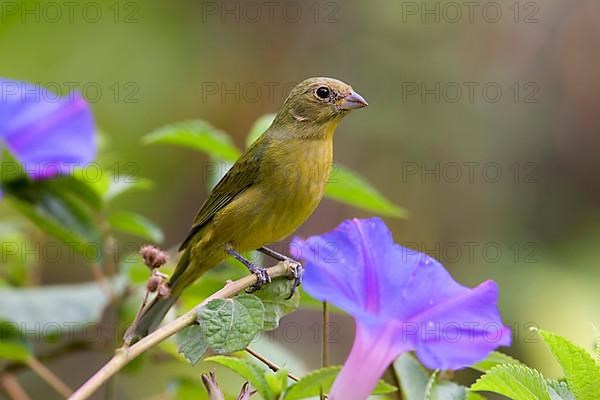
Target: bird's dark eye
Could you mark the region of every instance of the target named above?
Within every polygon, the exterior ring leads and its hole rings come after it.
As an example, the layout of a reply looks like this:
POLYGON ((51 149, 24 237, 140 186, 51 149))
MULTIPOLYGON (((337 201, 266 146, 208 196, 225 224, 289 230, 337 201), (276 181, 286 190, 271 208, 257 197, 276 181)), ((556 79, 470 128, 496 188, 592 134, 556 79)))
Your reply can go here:
POLYGON ((330 92, 329 88, 322 86, 323 87, 319 87, 316 91, 316 96, 319 98, 324 100, 329 98, 330 94, 330 92))

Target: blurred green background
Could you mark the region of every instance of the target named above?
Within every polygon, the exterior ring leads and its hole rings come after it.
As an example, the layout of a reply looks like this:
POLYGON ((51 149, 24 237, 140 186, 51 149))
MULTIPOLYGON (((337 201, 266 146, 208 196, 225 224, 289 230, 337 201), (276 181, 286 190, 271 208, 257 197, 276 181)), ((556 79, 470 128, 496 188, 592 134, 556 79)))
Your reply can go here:
MULTIPOLYGON (((276 112, 292 84, 310 76, 332 76, 350 83, 371 105, 345 119, 335 135, 335 160, 361 173, 388 198, 411 211, 409 219, 386 219, 398 241, 440 258, 459 282, 472 286, 490 278, 500 284, 500 308, 507 325, 515 329, 515 342, 508 352, 553 377, 560 373, 547 350, 528 329, 532 324, 561 334, 589 349, 600 324, 599 305, 600 169, 600 48, 600 3, 593 1, 476 2, 471 14, 463 2, 350 1, 262 2, 224 1, 120 2, 108 1, 76 2, 71 16, 64 2, 0 2, 0 76, 36 82, 65 93, 74 86, 90 100, 108 150, 101 155, 104 164, 135 162, 135 174, 156 181, 154 191, 123 196, 119 204, 135 209, 156 221, 166 232, 166 247, 175 246, 185 235, 196 210, 207 195, 202 173, 208 158, 178 147, 140 145, 140 137, 161 125, 198 117, 231 134, 241 148, 253 121, 266 112, 276 112)), ((146 366, 142 371, 117 378, 118 398, 144 398, 163 391, 174 367, 195 378, 203 368, 146 366)), ((71 386, 77 386, 107 358, 89 350, 54 361, 50 364, 71 386)), ((347 218, 370 215, 325 199, 312 217, 299 229, 300 236, 324 232, 347 218)), ((74 282, 90 278, 76 265, 42 265, 44 283, 74 282)), ((308 336, 297 343, 283 341, 310 369, 319 366, 319 345, 308 336)), ((340 343, 332 345, 333 361, 342 363, 352 338, 352 323, 338 315, 340 343)), ((313 335, 310 326, 320 318, 318 312, 289 315, 284 321, 300 323, 305 336, 313 335)), ((55 396, 34 375, 23 375, 29 389, 45 398, 55 396)), ((0 217, 13 215, 0 204, 0 217)))

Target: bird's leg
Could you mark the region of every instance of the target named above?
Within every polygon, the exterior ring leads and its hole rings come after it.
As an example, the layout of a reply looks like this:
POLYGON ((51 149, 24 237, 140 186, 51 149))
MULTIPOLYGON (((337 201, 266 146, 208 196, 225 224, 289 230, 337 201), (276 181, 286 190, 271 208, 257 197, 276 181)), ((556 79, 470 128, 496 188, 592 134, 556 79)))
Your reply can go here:
POLYGON ((257 249, 258 251, 275 259, 279 261, 287 261, 289 262, 298 264, 299 262, 285 255, 263 246, 257 249))
POLYGON ((302 281, 303 269, 302 264, 298 261, 292 258, 268 248, 264 246, 257 249, 262 253, 271 257, 279 261, 284 261, 288 262, 292 266, 291 270, 294 281, 290 294, 287 299, 291 298, 302 281))
POLYGON ((245 291, 249 293, 259 290, 264 284, 271 282, 271 278, 266 271, 266 269, 258 266, 246 258, 237 251, 229 243, 226 247, 227 254, 231 256, 240 262, 247 267, 249 271, 257 276, 257 282, 245 291))

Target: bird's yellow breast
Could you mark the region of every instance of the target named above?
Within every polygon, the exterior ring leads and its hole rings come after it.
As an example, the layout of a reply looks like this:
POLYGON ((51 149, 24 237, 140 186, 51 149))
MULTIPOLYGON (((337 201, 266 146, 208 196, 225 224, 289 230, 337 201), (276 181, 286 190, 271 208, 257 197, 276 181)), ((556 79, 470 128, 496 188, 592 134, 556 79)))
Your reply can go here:
POLYGON ((265 245, 279 241, 291 234, 310 216, 322 199, 332 168, 332 133, 309 139, 297 137, 271 138, 266 142, 260 161, 260 180, 246 189, 221 211, 215 217, 211 225, 211 232, 207 241, 221 243, 231 243, 239 251, 253 250, 265 245))
POLYGON ((312 213, 322 199, 332 168, 332 141, 331 136, 319 139, 289 139, 283 144, 274 144, 273 157, 268 157, 263 166, 266 170, 264 183, 266 191, 270 192, 267 198, 264 218, 270 227, 270 232, 266 232, 270 242, 281 240, 297 229, 312 213))

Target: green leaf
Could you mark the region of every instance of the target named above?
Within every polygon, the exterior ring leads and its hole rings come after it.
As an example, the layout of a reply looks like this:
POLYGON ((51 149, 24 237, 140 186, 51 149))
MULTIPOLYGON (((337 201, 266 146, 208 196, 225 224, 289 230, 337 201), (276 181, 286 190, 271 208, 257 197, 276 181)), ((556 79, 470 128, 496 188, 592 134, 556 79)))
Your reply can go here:
MULTIPOLYGON (((102 200, 92 185, 75 174, 55 177, 44 180, 34 181, 28 178, 20 163, 2 146, 2 173, 1 180, 3 193, 6 197, 6 202, 45 232, 66 243, 78 252, 83 252, 88 244, 92 243, 97 246, 100 240, 100 232, 95 219, 95 212, 102 208, 102 200)), ((91 255, 86 251, 86 256, 91 255)))
MULTIPOLYGON (((453 382, 444 380, 442 381, 438 380, 439 374, 439 370, 436 370, 431 374, 425 392, 424 400, 466 400, 469 392, 466 387, 453 382)), ((473 393, 471 397, 472 399, 476 399, 478 395, 473 393)))
POLYGON ((326 190, 325 195, 330 198, 370 212, 374 212, 385 216, 405 218, 409 214, 406 210, 394 204, 387 199, 374 188, 363 178, 356 173, 339 165, 335 165, 332 171, 326 190))
POLYGON ((0 184, 1 184, 17 180, 26 179, 26 174, 21 164, 13 155, 8 149, 2 140, 0 140, 0 162, 1 166, 0 171, 0 184))
MULTIPOLYGON (((6 288, 0 289, 0 321, 5 321, 6 326, 0 327, 1 331, 11 326, 21 330, 27 331, 25 337, 34 338, 49 339, 50 334, 57 334, 68 340, 69 335, 82 329, 90 322, 98 322, 110 300, 100 286, 95 283, 83 283, 85 284, 58 285, 30 288, 12 289, 6 288), (39 331, 38 336, 33 335, 30 331, 39 331)), ((115 294, 119 296, 126 288, 125 279, 120 278, 112 280, 111 284, 115 294)), ((91 329, 87 334, 91 337, 96 333, 91 329)))
POLYGON ((66 193, 77 198, 98 211, 102 206, 102 200, 92 183, 88 182, 82 175, 80 170, 74 170, 72 174, 56 176, 40 181, 33 181, 28 178, 25 171, 20 163, 8 150, 0 141, 1 152, 0 159, 2 166, 2 172, 0 176, 0 183, 9 184, 8 188, 18 189, 21 193, 27 189, 34 189, 41 187, 51 188, 56 192, 66 193))
POLYGON ((423 366, 409 353, 405 353, 394 361, 393 365, 394 371, 400 384, 404 399, 409 400, 420 400, 424 399, 429 379, 429 375, 423 366))
POLYGON ((278 327, 279 321, 283 316, 292 312, 298 308, 300 296, 299 292, 295 291, 294 295, 289 299, 287 298, 291 292, 294 282, 293 280, 285 279, 277 279, 253 294, 257 297, 261 299, 265 309, 263 330, 272 330, 278 327))
POLYGON ((146 179, 127 176, 116 176, 114 180, 110 180, 108 187, 104 195, 104 199, 107 203, 113 200, 117 197, 125 193, 136 190, 147 190, 152 189, 153 185, 152 181, 146 179))
POLYGON ((430 400, 486 400, 474 393, 469 393, 466 387, 453 382, 438 379, 439 375, 437 370, 430 376, 428 372, 417 360, 411 353, 406 353, 397 358, 393 365, 395 374, 400 382, 404 400, 419 400, 423 399, 430 400))
POLYGON ((164 236, 160 228, 147 218, 134 212, 120 211, 108 216, 108 221, 112 228, 146 239, 153 242, 159 243, 163 241, 164 236))
POLYGON ((0 283, 6 283, 10 286, 25 286, 27 282, 28 269, 35 263, 38 257, 36 253, 29 252, 34 247, 28 236, 22 232, 22 220, 20 221, 7 221, 0 223, 0 245, 2 256, 2 270, 0 283))
POLYGON ((64 179, 56 179, 45 181, 32 181, 26 180, 12 181, 2 186, 4 193, 9 204, 45 232, 70 245, 78 252, 83 252, 88 244, 92 243, 97 247, 101 236, 96 220, 95 215, 85 197, 73 189, 72 185, 68 184, 69 176, 64 179))
POLYGON ((594 342, 594 348, 595 356, 597 361, 600 362, 600 332, 596 331, 596 336, 594 342))
MULTIPOLYGON (((212 269, 202 276, 197 282, 186 289, 181 296, 180 300, 181 308, 184 309, 191 309, 215 292, 219 290, 223 287, 223 283, 228 279, 234 280, 238 277, 233 277, 233 273, 228 276, 221 274, 219 268, 212 269)), ((146 281, 148 276, 148 271, 146 266, 142 263, 141 267, 136 267, 139 271, 139 277, 141 278, 142 267, 145 267, 146 281)))
POLYGON ((167 387, 167 391, 170 396, 168 398, 180 400, 201 400, 208 399, 207 393, 199 378, 177 377, 177 378, 169 380, 167 387))
POLYGON ((473 400, 480 399, 483 397, 475 393, 469 393, 466 387, 450 381, 441 381, 437 382, 432 386, 431 395, 427 400, 466 400, 470 394, 471 395, 470 399, 473 400))
POLYGON ((521 362, 501 352, 493 351, 483 360, 469 367, 481 372, 486 372, 498 365, 505 364, 521 364, 521 362))
POLYGON ((187 333, 183 342, 179 348, 179 352, 189 361, 194 365, 201 359, 208 349, 208 344, 205 339, 202 328, 198 325, 193 325, 185 329, 187 333))
POLYGON ((479 394, 475 392, 467 391, 467 393, 465 399, 466 400, 486 400, 486 398, 479 394))
POLYGON ((470 388, 470 390, 477 391, 489 391, 503 395, 515 400, 550 400, 545 379, 539 372, 523 365, 513 364, 502 364, 494 367, 488 372, 477 380, 470 388))
POLYGON ((248 381, 264 399, 269 400, 274 398, 274 394, 267 381, 265 375, 268 372, 263 368, 255 363, 255 362, 237 357, 227 356, 213 356, 205 359, 207 361, 214 362, 232 370, 248 381))
POLYGON ((58 191, 62 193, 68 193, 84 202, 88 206, 96 210, 102 209, 103 205, 102 197, 99 194, 93 184, 87 181, 82 177, 77 174, 72 175, 67 175, 54 177, 48 180, 44 181, 47 185, 51 185, 58 191))
POLYGON ((425 394, 424 396, 425 400, 432 400, 433 389, 434 387, 437 383, 437 379, 439 372, 439 370, 435 370, 430 376, 425 389, 425 394))
POLYGON ((566 383, 562 381, 551 380, 547 380, 547 387, 551 400, 576 400, 575 396, 571 391, 566 383))
POLYGON ((253 125, 246 139, 246 146, 248 147, 260 137, 270 126, 275 118, 276 114, 265 114, 257 119, 253 125))
MULTIPOLYGON (((298 373, 303 374, 311 370, 305 355, 294 351, 285 340, 279 341, 277 340, 273 341, 273 336, 266 334, 260 334, 257 339, 252 342, 252 349, 266 358, 278 365, 283 366, 289 371, 293 371, 298 373)), ((294 383, 290 381, 289 384, 294 383)))
MULTIPOLYGON (((379 380, 377 384, 372 393, 374 395, 379 395, 393 393, 395 392, 399 389, 383 380, 379 380)), ((341 370, 341 365, 340 368, 341 370)))
POLYGON ((4 338, 0 343, 0 360, 7 360, 17 362, 24 362, 30 357, 31 353, 29 348, 23 344, 15 341, 8 341, 4 338))
POLYGON ((197 319, 202 327, 205 338, 210 347, 217 353, 230 353, 242 350, 248 346, 251 342, 263 329, 264 307, 260 299, 255 296, 247 294, 242 294, 230 299, 214 299, 198 311, 197 319))
POLYGON ((152 132, 142 138, 142 142, 146 144, 163 143, 173 144, 189 148, 203 152, 223 160, 235 162, 240 155, 240 151, 233 145, 229 137, 206 122, 199 120, 189 120, 168 125, 152 132))
POLYGON ((282 368, 276 372, 272 373, 266 373, 265 378, 271 390, 276 397, 283 393, 287 387, 288 382, 287 369, 282 368))
POLYGON ((100 170, 100 173, 96 170, 89 171, 85 169, 75 168, 70 176, 74 179, 85 182, 88 187, 94 192, 94 196, 103 202, 103 195, 108 189, 110 183, 109 180, 109 173, 105 170, 100 170))
POLYGON ((590 354, 585 350, 559 335, 540 330, 539 333, 549 347, 554 356, 561 366, 564 372, 566 380, 570 389, 578 400, 596 400, 600 399, 600 368, 590 354))
MULTIPOLYGON (((318 396, 321 390, 327 394, 330 390, 342 366, 332 366, 319 369, 311 372, 303 377, 297 382, 289 387, 285 394, 284 399, 287 400, 292 400, 303 399, 309 397, 318 396)), ((386 394, 394 392, 398 389, 397 388, 380 379, 372 394, 386 394)))

